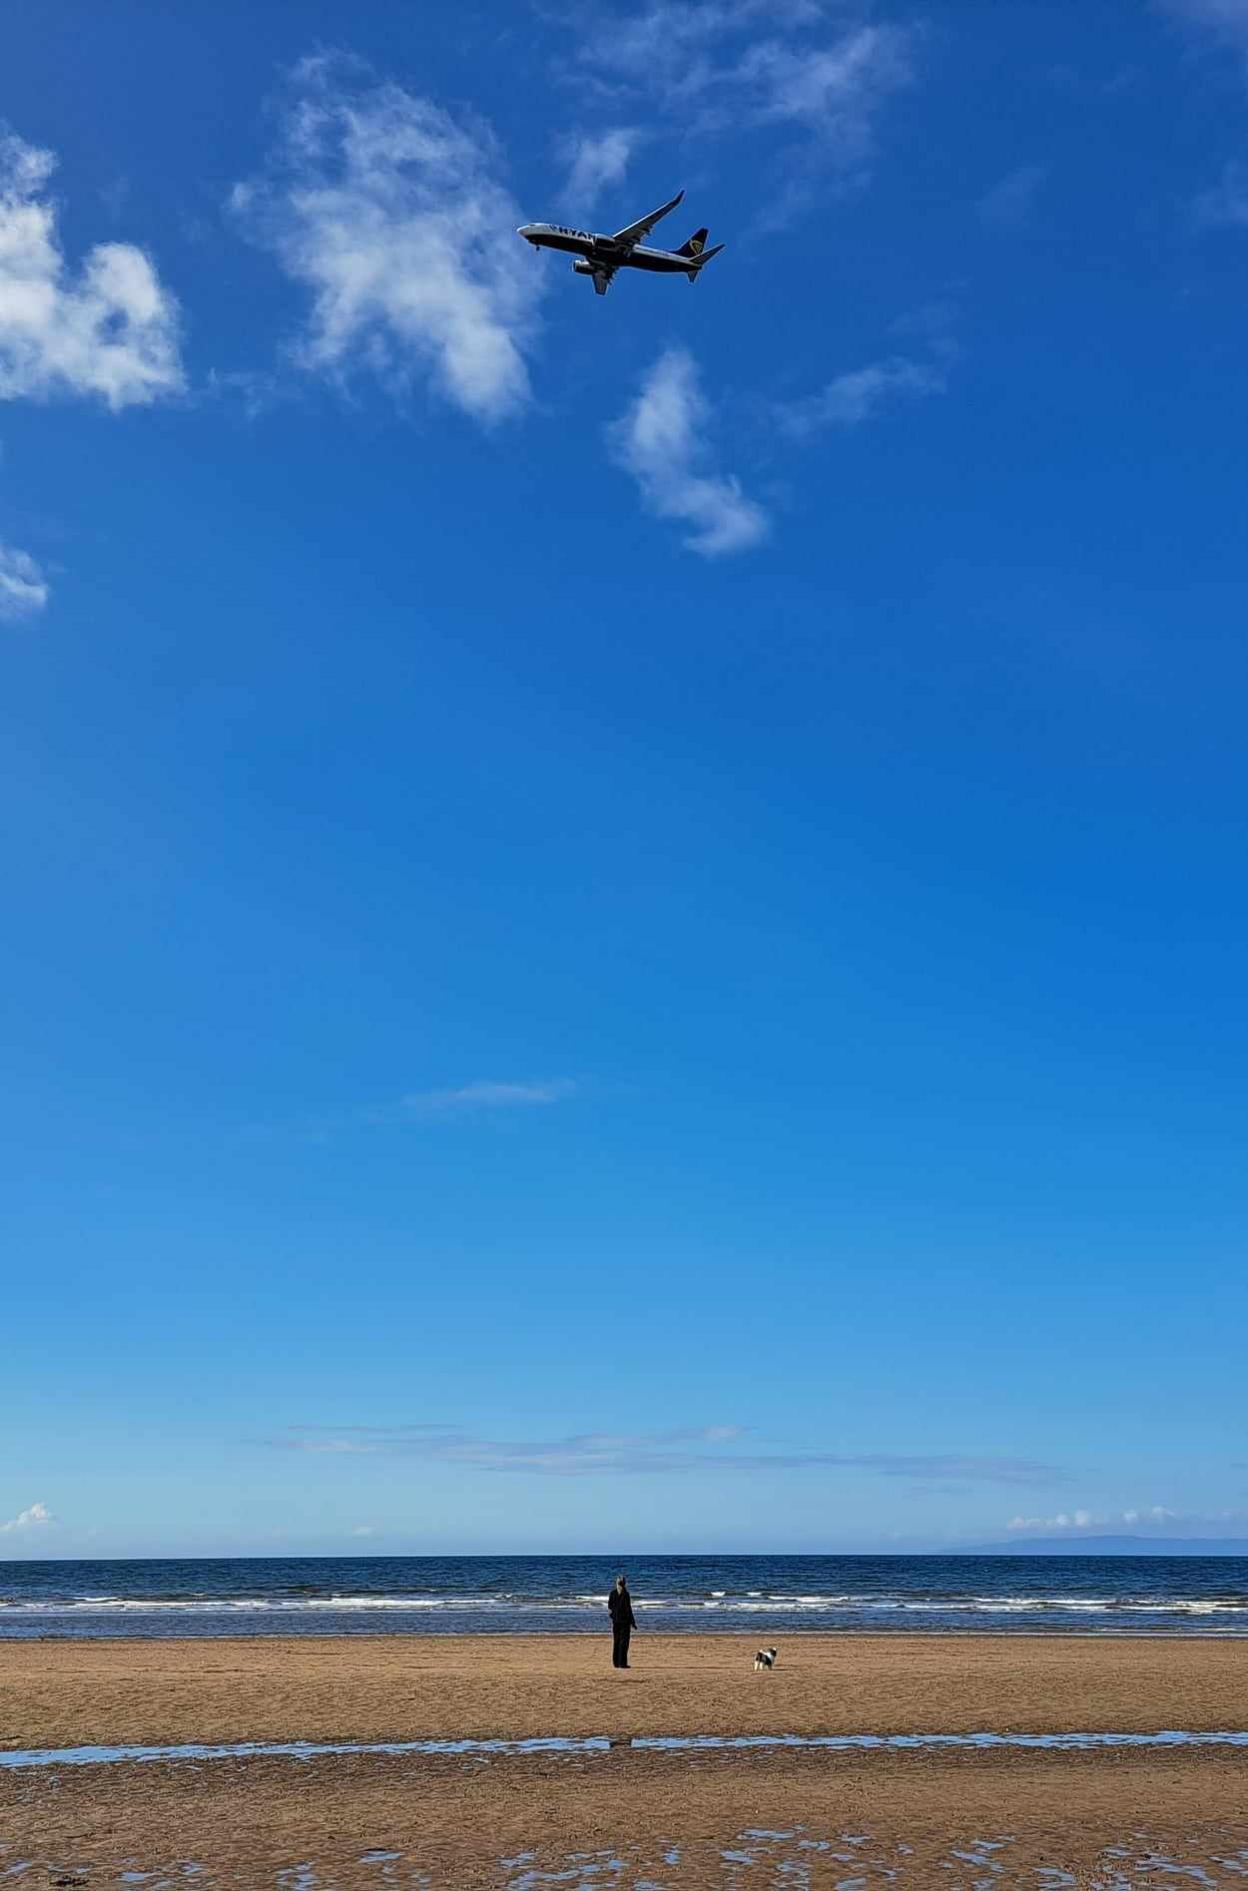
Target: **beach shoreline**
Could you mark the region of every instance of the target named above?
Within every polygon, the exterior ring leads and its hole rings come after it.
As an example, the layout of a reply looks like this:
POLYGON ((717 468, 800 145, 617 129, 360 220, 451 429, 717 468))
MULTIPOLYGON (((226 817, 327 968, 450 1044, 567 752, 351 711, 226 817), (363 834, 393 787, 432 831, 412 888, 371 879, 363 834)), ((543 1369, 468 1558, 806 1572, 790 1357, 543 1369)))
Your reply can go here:
MULTIPOLYGON (((1248 1562, 1237 1558, 954 1556, 639 1555, 628 1562, 640 1629, 649 1634, 757 1636, 763 1643, 810 1634, 1036 1635, 1248 1637, 1248 1562)), ((616 1566, 593 1556, 534 1556, 163 1559, 0 1563, 0 1640, 210 1639, 407 1635, 599 1635, 616 1566)))
POLYGON ((317 1867, 308 1884, 377 1883, 366 1856, 395 1853, 437 1885, 511 1884, 501 1860, 613 1856, 664 1887, 720 1883, 715 1859, 767 1846, 800 1846, 817 1885, 822 1845, 842 1878, 846 1845, 868 1843, 907 1868, 900 1882, 952 1881, 940 1861, 969 1845, 1005 1844, 1020 1875, 1046 1864, 1091 1874, 1105 1848, 1146 1844, 1186 1860, 1248 1849, 1248 1751, 1213 1748, 1103 1752, 765 1749, 667 1752, 629 1747, 634 1736, 715 1735, 1239 1731, 1248 1721, 1248 1643, 1200 1640, 802 1635, 782 1642, 775 1672, 754 1674, 748 1637, 638 1634, 629 1672, 613 1672, 607 1636, 313 1638, 0 1644, 0 1745, 7 1750, 206 1741, 611 1738, 599 1753, 345 1755, 152 1761, 0 1771, 0 1860, 46 1861, 48 1870, 166 1870, 193 1860, 199 1883, 269 1884, 293 1862, 317 1867))

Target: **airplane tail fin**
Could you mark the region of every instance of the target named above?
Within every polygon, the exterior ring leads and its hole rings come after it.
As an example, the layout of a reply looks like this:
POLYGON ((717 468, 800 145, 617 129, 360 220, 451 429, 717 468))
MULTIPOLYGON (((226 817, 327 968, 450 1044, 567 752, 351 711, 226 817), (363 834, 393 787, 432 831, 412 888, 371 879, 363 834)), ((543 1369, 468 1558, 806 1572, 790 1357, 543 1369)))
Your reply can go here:
POLYGON ((708 229, 704 227, 695 233, 677 250, 676 254, 692 258, 698 257, 702 254, 708 234, 708 229))
POLYGON ((701 249, 694 257, 686 273, 691 284, 695 282, 702 268, 711 260, 722 251, 725 245, 721 243, 709 249, 701 249))

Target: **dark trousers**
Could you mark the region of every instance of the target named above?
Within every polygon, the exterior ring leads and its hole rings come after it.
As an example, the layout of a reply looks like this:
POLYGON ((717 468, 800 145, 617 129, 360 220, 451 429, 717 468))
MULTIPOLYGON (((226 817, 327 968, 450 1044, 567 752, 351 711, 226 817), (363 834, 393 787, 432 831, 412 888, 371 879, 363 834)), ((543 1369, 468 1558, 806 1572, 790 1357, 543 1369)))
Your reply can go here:
POLYGON ((624 1668, 628 1667, 628 1656, 631 1633, 631 1627, 616 1625, 613 1629, 613 1667, 624 1668))

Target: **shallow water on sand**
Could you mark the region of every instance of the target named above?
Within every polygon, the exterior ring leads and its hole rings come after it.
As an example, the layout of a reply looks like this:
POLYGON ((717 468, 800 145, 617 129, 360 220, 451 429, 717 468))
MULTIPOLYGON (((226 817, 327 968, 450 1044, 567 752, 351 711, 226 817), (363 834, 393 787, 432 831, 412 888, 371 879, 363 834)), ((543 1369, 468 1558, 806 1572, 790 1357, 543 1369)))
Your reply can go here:
POLYGON ((137 1746, 113 1745, 0 1750, 0 1770, 100 1766, 276 1757, 299 1761, 351 1755, 406 1755, 499 1757, 537 1755, 606 1755, 619 1746, 644 1751, 691 1752, 809 1749, 832 1752, 879 1752, 931 1750, 1093 1752, 1121 1749, 1248 1748, 1248 1732, 1228 1730, 1201 1731, 1161 1730, 1154 1732, 1071 1731, 1034 1733, 961 1732, 809 1735, 796 1734, 638 1735, 622 1741, 605 1736, 565 1737, 430 1739, 369 1742, 254 1742, 137 1746))
POLYGON ((1019 1842, 1010 1833, 986 1833, 942 1845, 878 1839, 867 1831, 820 1835, 808 1829, 770 1830, 746 1827, 726 1849, 659 1843, 648 1856, 584 1850, 555 1857, 529 1852, 498 1859, 482 1878, 478 1861, 464 1877, 464 1866, 379 1848, 333 1864, 308 1859, 258 1875, 220 1880, 192 1859, 155 1868, 130 1859, 113 1870, 13 1857, 0 1841, 0 1882, 30 1891, 48 1884, 77 1891, 117 1884, 142 1885, 146 1891, 181 1891, 224 1883, 272 1886, 274 1891, 333 1891, 400 1886, 443 1891, 468 1883, 497 1885, 500 1891, 543 1891, 543 1887, 564 1887, 568 1891, 687 1891, 710 1886, 736 1891, 773 1886, 779 1891, 874 1891, 874 1887, 941 1887, 941 1891, 1129 1891, 1248 1885, 1248 1830, 1235 1839, 1156 1840, 1139 1830, 1082 1858, 1063 1859, 1060 1847, 1019 1842))

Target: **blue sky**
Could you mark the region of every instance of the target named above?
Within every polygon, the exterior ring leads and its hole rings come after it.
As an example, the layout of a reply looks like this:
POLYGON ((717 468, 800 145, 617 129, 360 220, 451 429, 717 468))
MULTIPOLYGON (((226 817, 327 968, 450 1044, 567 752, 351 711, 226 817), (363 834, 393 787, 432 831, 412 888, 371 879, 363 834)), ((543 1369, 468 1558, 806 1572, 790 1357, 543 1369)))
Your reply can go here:
POLYGON ((1248 1535, 1242 1384, 1246 1012, 1243 1004, 1248 227, 1248 4, 858 8, 812 0, 661 0, 654 7, 43 4, 8 12, 0 68, 0 715, 4 723, 5 1351, 0 1553, 888 1548, 1092 1528, 1248 1535), (513 233, 533 217, 616 228, 686 186, 672 241, 705 222, 728 247, 699 284, 624 274, 605 299, 513 233))

